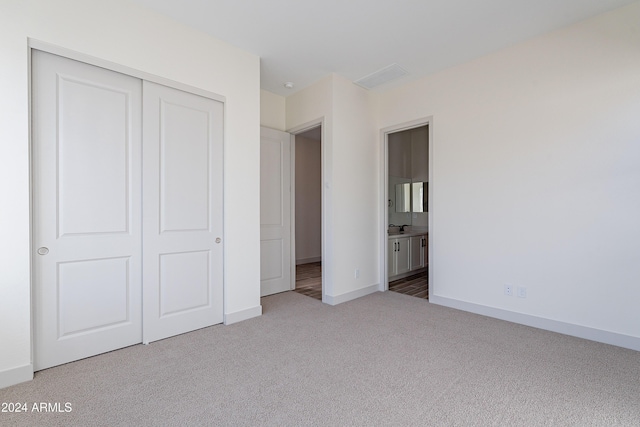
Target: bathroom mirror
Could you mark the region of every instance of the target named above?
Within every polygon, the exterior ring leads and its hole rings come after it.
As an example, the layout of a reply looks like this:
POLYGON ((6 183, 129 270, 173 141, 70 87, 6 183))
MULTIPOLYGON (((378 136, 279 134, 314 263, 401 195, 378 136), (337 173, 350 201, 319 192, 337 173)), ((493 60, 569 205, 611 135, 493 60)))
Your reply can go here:
POLYGON ((403 213, 406 212, 411 212, 411 183, 402 183, 400 184, 396 184, 395 189, 396 196, 395 199, 395 211, 403 213))
POLYGON ((412 212, 428 212, 428 182, 413 182, 412 185, 412 212))
POLYGON ((424 213, 428 212, 428 182, 414 182, 412 183, 401 183, 395 185, 395 212, 402 213, 407 213, 411 212, 416 213, 424 213))

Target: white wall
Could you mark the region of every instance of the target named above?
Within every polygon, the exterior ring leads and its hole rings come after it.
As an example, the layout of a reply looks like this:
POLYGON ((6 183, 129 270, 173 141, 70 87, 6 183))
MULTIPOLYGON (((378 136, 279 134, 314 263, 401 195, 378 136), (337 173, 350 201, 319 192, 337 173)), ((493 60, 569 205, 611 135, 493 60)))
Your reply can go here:
POLYGON ((332 91, 334 75, 329 75, 312 85, 298 91, 285 99, 286 115, 286 129, 289 130, 313 121, 325 118, 324 121, 323 135, 325 138, 323 142, 327 139, 331 139, 332 131, 333 101, 333 95, 332 91))
POLYGON ((334 228, 336 248, 335 276, 338 300, 346 300, 361 293, 377 291, 380 282, 379 271, 379 208, 382 201, 378 190, 380 181, 380 156, 374 94, 337 75, 333 87, 334 106, 333 175, 334 181, 334 228), (360 271, 360 278, 354 278, 354 271, 357 267, 360 271))
POLYGON ((322 259, 323 293, 331 297, 334 293, 334 279, 333 270, 334 266, 333 219, 332 207, 333 191, 332 155, 333 139, 333 97, 332 88, 334 76, 330 75, 313 84, 287 97, 285 102, 286 114, 286 127, 287 131, 306 125, 312 122, 322 122, 322 201, 322 230, 323 248, 322 259))
POLYGON ((323 231, 324 235, 323 274, 325 278, 325 302, 335 304, 377 291, 379 280, 378 252, 379 196, 377 191, 380 177, 375 114, 375 100, 372 94, 340 76, 334 74, 313 85, 286 98, 287 128, 290 129, 321 117, 325 120, 323 132, 323 231), (355 278, 355 269, 359 269, 359 277, 355 278))
POLYGON ((640 3, 634 4, 481 58, 382 94, 380 100, 380 128, 433 115, 433 171, 430 239, 432 243, 433 301, 498 316, 634 348, 640 349, 640 323, 637 310, 640 299, 640 190, 640 3), (527 286, 527 299, 504 296, 503 285, 527 286))
POLYGON ((259 219, 259 58, 180 25, 123 0, 98 1, 74 0, 3 0, 0 18, 0 55, 2 62, 0 69, 0 115, 2 122, 0 129, 0 258, 1 262, 0 289, 0 387, 29 379, 31 375, 31 329, 29 212, 29 72, 28 37, 226 96, 225 139, 225 273, 225 316, 230 321, 260 314, 259 219))
POLYGON ((285 106, 285 98, 271 92, 263 90, 260 90, 260 125, 285 132, 286 127, 285 106))
POLYGON ((295 254, 296 264, 321 261, 321 208, 321 141, 308 138, 298 135, 295 140, 295 254))

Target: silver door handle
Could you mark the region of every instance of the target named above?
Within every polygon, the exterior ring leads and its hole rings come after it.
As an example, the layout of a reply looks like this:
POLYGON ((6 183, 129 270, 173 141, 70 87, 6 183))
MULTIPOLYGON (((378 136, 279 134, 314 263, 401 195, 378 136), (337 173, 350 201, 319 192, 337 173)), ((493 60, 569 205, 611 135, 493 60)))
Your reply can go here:
POLYGON ((40 255, 47 255, 49 253, 49 249, 46 247, 42 247, 38 249, 37 252, 40 255))
POLYGON ((219 237, 218 236, 215 240, 216 243, 220 243, 221 242, 221 238, 219 237))

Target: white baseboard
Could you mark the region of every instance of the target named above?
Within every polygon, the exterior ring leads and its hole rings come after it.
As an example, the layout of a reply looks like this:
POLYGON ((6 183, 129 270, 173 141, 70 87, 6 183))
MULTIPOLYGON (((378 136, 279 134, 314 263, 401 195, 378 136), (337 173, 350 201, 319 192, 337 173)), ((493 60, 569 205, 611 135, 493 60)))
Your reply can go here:
POLYGON ((331 305, 335 305, 339 304, 359 298, 367 295, 379 291, 378 284, 369 285, 369 286, 352 291, 339 295, 335 296, 323 295, 323 302, 331 305))
POLYGON ((316 256, 318 257, 313 257, 300 259, 296 259, 296 265, 306 264, 311 263, 317 262, 321 262, 322 258, 321 256, 316 256))
POLYGON ((250 319, 256 317, 262 316, 262 307, 263 306, 259 305, 254 307, 236 312, 228 313, 224 314, 224 324, 228 325, 250 319))
POLYGON ((34 372, 32 364, 22 366, 2 371, 0 371, 0 389, 4 388, 24 382, 31 381, 33 377, 34 372))
POLYGON ((585 339, 630 349, 640 351, 640 338, 608 331, 583 326, 550 319, 505 310, 432 295, 428 298, 431 303, 495 318, 541 329, 585 339))

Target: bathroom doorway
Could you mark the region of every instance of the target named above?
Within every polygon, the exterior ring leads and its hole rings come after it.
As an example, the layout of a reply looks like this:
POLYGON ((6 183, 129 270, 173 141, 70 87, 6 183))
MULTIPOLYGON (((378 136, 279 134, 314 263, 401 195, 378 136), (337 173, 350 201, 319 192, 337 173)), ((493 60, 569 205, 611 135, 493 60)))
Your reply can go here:
POLYGON ((292 154, 294 177, 292 190, 294 195, 294 233, 293 240, 296 277, 295 282, 295 292, 317 299, 321 301, 323 296, 322 279, 322 136, 322 126, 318 125, 295 134, 292 154))
POLYGON ((384 156, 384 191, 386 203, 384 208, 383 257, 385 268, 381 269, 383 276, 384 289, 425 299, 429 299, 429 290, 430 228, 431 222, 430 217, 431 151, 431 131, 428 119, 383 130, 384 156))

